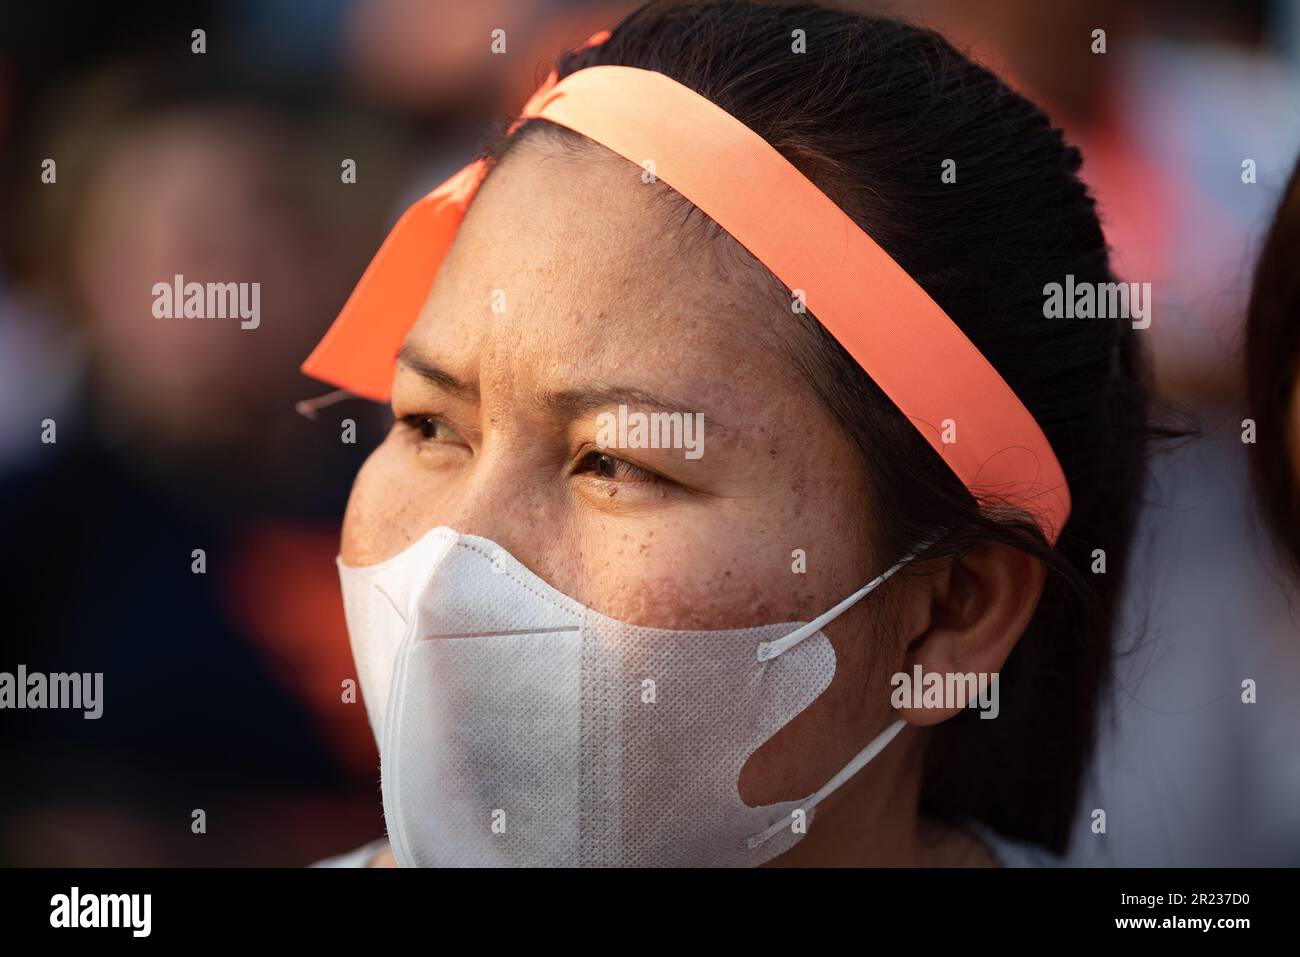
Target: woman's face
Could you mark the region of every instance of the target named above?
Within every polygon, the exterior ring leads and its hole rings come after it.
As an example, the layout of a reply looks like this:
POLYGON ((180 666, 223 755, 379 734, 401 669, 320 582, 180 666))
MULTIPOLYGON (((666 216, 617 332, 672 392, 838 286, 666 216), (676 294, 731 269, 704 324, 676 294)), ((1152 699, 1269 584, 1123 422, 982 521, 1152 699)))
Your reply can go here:
MULTIPOLYGON (((347 511, 341 554, 347 564, 368 565, 390 558, 438 524, 492 539, 551 585, 601 613, 631 623, 668 629, 715 629, 812 619, 883 570, 866 519, 870 495, 860 455, 786 358, 795 322, 731 243, 685 227, 658 185, 642 183, 640 168, 591 147, 577 163, 555 143, 531 137, 520 143, 480 189, 397 362, 392 401, 396 424, 359 473, 347 511), (702 454, 690 458, 683 449, 598 449, 599 414, 616 413, 621 403, 631 412, 703 414, 702 454), (797 572, 796 549, 806 555, 806 572, 797 572)), ((826 629, 838 655, 835 681, 822 697, 752 757, 741 779, 741 795, 751 804, 801 798, 816 789, 885 726, 891 674, 902 655, 884 654, 872 596, 826 629)))

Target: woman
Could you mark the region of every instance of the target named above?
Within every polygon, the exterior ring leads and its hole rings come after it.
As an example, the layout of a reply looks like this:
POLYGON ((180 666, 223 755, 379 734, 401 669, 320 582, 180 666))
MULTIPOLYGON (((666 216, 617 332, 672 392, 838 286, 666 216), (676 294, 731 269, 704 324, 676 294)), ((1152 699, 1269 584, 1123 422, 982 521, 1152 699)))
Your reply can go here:
POLYGON ((304 370, 367 397, 391 397, 395 426, 356 478, 339 556, 353 649, 380 755, 391 853, 365 848, 344 863, 454 864, 975 865, 1045 862, 1064 849, 1076 809, 1144 465, 1147 403, 1139 341, 1126 321, 1045 319, 1045 285, 1112 281, 1103 234, 1072 150, 1042 112, 927 30, 817 7, 724 1, 647 5, 558 64, 555 74, 486 156, 407 213, 304 370), (668 440, 648 443, 643 423, 655 412, 668 440))

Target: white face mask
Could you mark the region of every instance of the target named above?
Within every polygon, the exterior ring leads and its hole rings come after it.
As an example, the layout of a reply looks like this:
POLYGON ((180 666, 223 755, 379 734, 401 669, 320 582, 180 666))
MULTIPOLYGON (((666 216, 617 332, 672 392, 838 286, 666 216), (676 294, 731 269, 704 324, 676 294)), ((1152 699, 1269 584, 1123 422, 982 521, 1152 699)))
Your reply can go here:
POLYGON ((351 567, 339 562, 347 622, 364 699, 380 751, 384 810, 394 856, 401 866, 729 866, 762 864, 800 841, 818 803, 879 753, 904 725, 896 720, 818 791, 802 800, 749 808, 736 789, 741 770, 751 754, 815 700, 831 684, 837 658, 822 628, 883 582, 909 559, 899 563, 813 622, 713 631, 669 631, 631 625, 603 616, 552 588, 495 543, 439 526, 395 557, 375 566, 351 567))

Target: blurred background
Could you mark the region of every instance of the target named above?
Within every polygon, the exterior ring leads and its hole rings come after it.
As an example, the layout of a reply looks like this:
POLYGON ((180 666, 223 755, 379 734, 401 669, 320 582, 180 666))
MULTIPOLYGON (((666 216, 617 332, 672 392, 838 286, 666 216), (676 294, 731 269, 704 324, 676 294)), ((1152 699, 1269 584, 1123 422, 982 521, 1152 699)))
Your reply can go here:
MULTIPOLYGON (((0 602, 0 671, 104 672, 105 719, 58 711, 0 713, 0 865, 304 864, 382 835, 376 752, 361 705, 341 702, 341 683, 353 675, 333 562, 351 476, 387 427, 383 411, 354 400, 325 406, 313 421, 294 406, 327 390, 296 372, 401 210, 471 158, 500 120, 523 103, 560 49, 612 24, 637 3, 569 0, 332 0, 101 4, 48 0, 0 12, 0 602), (233 276, 262 283, 261 327, 242 331, 237 322, 160 322, 152 317, 152 284, 179 274, 196 281, 233 276), (357 444, 340 442, 341 419, 357 420, 357 444), (195 808, 207 812, 208 834, 190 832, 195 808), (494 29, 506 30, 507 54, 490 52, 494 29), (205 549, 207 574, 191 573, 193 549, 205 549), (191 54, 192 30, 205 30, 206 53, 191 54), (57 423, 57 443, 40 441, 45 419, 57 423), (356 161, 355 184, 341 181, 343 160, 356 161), (56 160, 56 182, 42 182, 43 160, 56 160)), ((1153 283, 1156 315, 1147 334, 1163 396, 1199 417, 1200 435, 1163 452, 1155 463, 1098 761, 1084 806, 1107 809, 1108 834, 1090 834, 1084 813, 1070 861, 1086 865, 1300 864, 1300 614, 1249 503, 1241 432, 1238 335, 1255 251, 1300 145, 1300 0, 920 1, 842 4, 934 25, 1044 105, 1085 155, 1083 175, 1098 197, 1120 278, 1153 283), (1259 704, 1240 704, 1240 682, 1258 682, 1259 704), (1107 54, 1090 53, 1094 28, 1107 30, 1107 54), (1242 159, 1256 161, 1257 184, 1242 184, 1242 159)))

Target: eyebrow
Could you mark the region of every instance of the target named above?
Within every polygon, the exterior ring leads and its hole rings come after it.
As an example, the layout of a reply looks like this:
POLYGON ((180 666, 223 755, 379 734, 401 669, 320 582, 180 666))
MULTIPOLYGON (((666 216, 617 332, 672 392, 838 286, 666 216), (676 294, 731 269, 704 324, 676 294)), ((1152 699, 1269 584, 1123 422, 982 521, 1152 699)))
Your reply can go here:
MULTIPOLYGON (((696 403, 684 402, 640 388, 620 386, 603 386, 540 392, 531 399, 531 404, 548 414, 571 420, 610 406, 624 405, 691 413, 699 412, 704 414, 711 427, 724 431, 732 431, 706 409, 695 407, 696 403)), ((477 383, 467 383, 429 361, 408 345, 399 352, 398 361, 435 386, 464 401, 476 402, 480 399, 477 383)))
POLYGON ((409 368, 434 385, 458 398, 468 401, 477 401, 479 396, 477 384, 466 383, 428 361, 420 355, 409 345, 404 345, 397 356, 398 362, 409 368))

